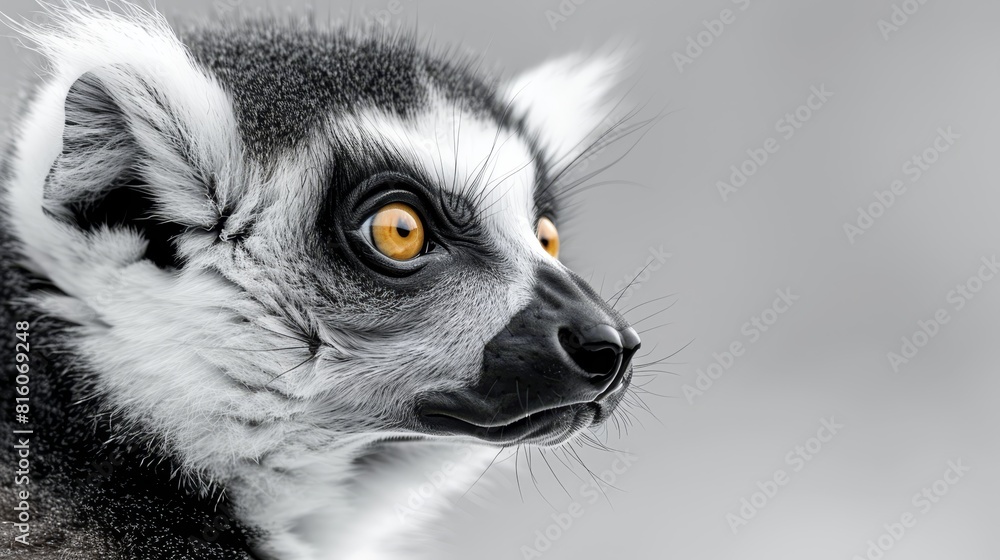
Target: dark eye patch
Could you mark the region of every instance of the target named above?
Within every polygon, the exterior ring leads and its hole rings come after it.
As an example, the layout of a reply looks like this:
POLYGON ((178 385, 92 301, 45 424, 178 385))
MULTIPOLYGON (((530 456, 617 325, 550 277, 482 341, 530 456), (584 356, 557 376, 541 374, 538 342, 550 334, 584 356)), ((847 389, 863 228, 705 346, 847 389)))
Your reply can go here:
POLYGON ((325 191, 316 215, 316 254, 337 261, 336 265, 351 267, 380 281, 395 286, 418 283, 417 278, 430 276, 460 262, 496 262, 498 252, 485 233, 480 216, 471 200, 467 196, 440 188, 435 181, 403 157, 373 144, 359 148, 355 143, 347 147, 331 141, 329 156, 330 165, 319 174, 325 191), (364 223, 380 208, 394 202, 404 203, 418 212, 424 224, 424 234, 435 250, 409 262, 385 262, 384 257, 371 254, 371 246, 358 235, 364 223))

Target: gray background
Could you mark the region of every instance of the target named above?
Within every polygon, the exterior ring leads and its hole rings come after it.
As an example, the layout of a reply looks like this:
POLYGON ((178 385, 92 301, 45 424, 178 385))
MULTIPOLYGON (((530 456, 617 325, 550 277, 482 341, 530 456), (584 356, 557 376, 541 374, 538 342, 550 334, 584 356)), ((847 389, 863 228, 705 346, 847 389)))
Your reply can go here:
MULTIPOLYGON (((673 302, 671 309, 640 324, 644 339, 648 362, 681 349, 650 380, 645 399, 657 419, 637 409, 638 422, 624 438, 611 428, 608 443, 638 458, 593 505, 578 490, 589 475, 554 464, 568 496, 534 455, 537 491, 520 456, 520 496, 510 467, 493 469, 440 525, 444 535, 434 545, 442 559, 515 559, 575 500, 584 512, 541 553, 544 558, 853 559, 907 511, 917 520, 883 557, 887 559, 996 559, 1000 456, 997 452, 1000 277, 988 283, 960 311, 947 301, 948 292, 970 279, 1000 245, 996 154, 1000 148, 999 4, 988 0, 929 0, 886 40, 878 27, 902 1, 748 1, 746 11, 729 0, 654 2, 585 1, 552 29, 545 10, 559 11, 558 0, 483 3, 403 0, 388 24, 412 27, 442 43, 459 43, 514 72, 561 53, 627 38, 641 47, 634 101, 667 115, 607 177, 623 182, 589 192, 576 219, 563 227, 564 259, 611 295, 614 284, 633 275, 660 246, 673 256, 632 291, 622 309, 669 294, 677 295, 630 312, 636 321, 673 302), (899 372, 892 370, 886 355, 943 307, 951 319, 899 372), (725 203, 715 185, 772 136, 781 149, 725 203), (779 468, 789 473, 789 482, 735 535, 727 519, 779 468), (842 228, 898 178, 908 190, 852 244, 842 228), (728 7, 736 19, 681 73, 671 55, 728 7), (683 389, 734 341, 744 341, 746 351, 703 395, 689 402, 683 389), (801 298, 758 340, 750 344, 740 327, 772 304, 775 290, 788 288, 801 298), (916 183, 902 171, 905 161, 932 145, 939 126, 961 136, 916 183), (775 130, 775 122, 807 101, 813 85, 835 93, 789 140, 775 130), (942 477, 950 462, 960 460, 971 469, 925 514, 911 502, 912 496, 942 477), (822 419, 832 417, 845 427, 796 473, 785 454, 817 434, 822 419)), ((220 17, 266 5, 255 0, 161 2, 159 8, 175 18, 220 17)), ((5 40, 0 43, 3 99, 11 99, 29 67, 5 40)), ((368 17, 391 4, 375 1, 319 5, 321 17, 368 17)), ((580 453, 595 474, 611 467, 615 456, 588 449, 580 453)), ((23 16, 35 9, 29 0, 2 0, 3 12, 23 16)))

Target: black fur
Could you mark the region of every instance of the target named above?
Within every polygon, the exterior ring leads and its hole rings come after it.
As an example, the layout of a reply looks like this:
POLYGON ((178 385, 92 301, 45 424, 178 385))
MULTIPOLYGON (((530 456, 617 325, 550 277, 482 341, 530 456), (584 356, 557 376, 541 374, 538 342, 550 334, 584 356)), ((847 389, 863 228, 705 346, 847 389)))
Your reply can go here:
POLYGON ((406 117, 427 106, 429 98, 425 82, 428 78, 435 87, 466 110, 488 114, 506 125, 513 120, 504 116, 504 109, 495 98, 493 86, 463 66, 445 62, 419 49, 412 38, 365 35, 339 30, 322 30, 305 23, 247 20, 224 28, 194 28, 181 31, 180 36, 198 62, 217 78, 234 98, 242 134, 254 154, 260 156, 293 146, 305 136, 320 119, 328 115, 360 111, 368 107, 376 107, 406 117))
POLYGON ((153 192, 144 182, 138 169, 141 158, 150 157, 141 150, 129 132, 128 120, 100 80, 91 72, 78 79, 70 89, 66 101, 62 153, 51 169, 45 186, 48 199, 59 198, 61 186, 88 180, 101 195, 90 192, 79 198, 58 201, 65 211, 62 215, 66 221, 82 230, 92 232, 104 227, 130 227, 141 232, 148 242, 144 257, 163 267, 179 268, 181 264, 172 240, 186 229, 183 225, 155 218, 162 215, 153 192), (105 153, 99 166, 79 154, 105 153), (102 183, 93 184, 93 167, 102 169, 102 183), (108 156, 109 147, 113 147, 115 156, 108 156))
POLYGON ((197 62, 217 78, 234 99, 242 135, 252 154, 259 158, 293 146, 304 138, 320 119, 330 114, 357 112, 367 107, 377 107, 405 118, 428 106, 427 81, 463 110, 489 118, 503 128, 515 131, 532 151, 537 179, 535 201, 540 215, 556 216, 558 209, 554 190, 540 187, 547 184, 551 164, 523 122, 497 94, 498 80, 479 72, 473 61, 459 62, 448 60, 418 47, 413 38, 405 35, 388 36, 383 33, 317 29, 309 22, 292 23, 250 19, 221 28, 215 27, 182 29, 179 34, 197 62))
MULTIPOLYGON (((156 426, 130 427, 111 414, 104 396, 93 391, 94 373, 67 349, 73 326, 42 315, 39 310, 22 301, 33 290, 48 286, 17 264, 23 259, 7 225, 6 208, 0 211, 0 337, 6 337, 2 359, 3 390, 0 399, 0 471, 0 508, 9 519, 18 489, 31 493, 31 549, 7 539, 15 558, 106 559, 252 559, 252 547, 260 535, 229 517, 223 487, 204 495, 179 482, 176 462, 155 437, 135 434, 155 432, 156 426), (30 322, 30 425, 14 424, 14 324, 19 321, 30 322), (15 430, 30 427, 31 483, 25 488, 13 485, 15 430)), ((456 67, 419 50, 410 39, 355 37, 343 31, 323 31, 285 23, 245 22, 222 29, 194 29, 181 34, 196 60, 219 80, 235 99, 241 132, 252 157, 263 158, 299 143, 323 115, 377 106, 406 117, 425 107, 428 101, 425 78, 465 109, 489 115, 494 121, 523 133, 524 128, 497 99, 492 85, 461 65, 456 67)), ((81 228, 146 218, 150 209, 139 185, 128 183, 116 196, 74 209, 75 223, 81 228)), ((160 230, 147 223, 146 233, 154 238, 149 257, 163 266, 176 265, 168 238, 179 230, 160 230)), ((537 152, 538 177, 544 177, 544 158, 537 152)))
POLYGON ((30 550, 13 541, 12 526, 6 525, 4 547, 10 546, 15 558, 90 559, 251 559, 249 545, 255 535, 226 514, 226 500, 217 495, 202 497, 183 487, 171 475, 177 468, 171 457, 150 452, 158 443, 122 431, 123 426, 110 413, 101 396, 92 392, 92 373, 65 348, 71 326, 44 316, 35 308, 22 302, 32 282, 29 273, 17 264, 18 248, 4 221, 0 221, 0 323, 5 338, 2 367, 4 391, 0 403, 0 460, 0 509, 5 519, 11 518, 17 492, 30 491, 30 550), (15 324, 20 321, 30 322, 30 425, 14 422, 14 365, 15 324), (14 446, 18 437, 29 437, 31 469, 29 485, 14 485, 14 446), (13 429, 34 429, 32 436, 13 435, 13 429))

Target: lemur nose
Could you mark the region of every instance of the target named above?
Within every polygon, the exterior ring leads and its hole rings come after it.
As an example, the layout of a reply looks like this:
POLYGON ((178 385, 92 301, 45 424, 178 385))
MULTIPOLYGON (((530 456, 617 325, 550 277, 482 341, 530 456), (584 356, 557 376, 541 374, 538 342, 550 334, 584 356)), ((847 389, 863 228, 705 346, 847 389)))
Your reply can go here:
POLYGON ((558 335, 561 346, 568 356, 594 381, 600 383, 606 382, 616 377, 627 368, 632 357, 639 346, 640 342, 638 335, 633 328, 628 327, 620 331, 607 324, 599 324, 586 329, 577 330, 569 328, 561 328, 558 335))

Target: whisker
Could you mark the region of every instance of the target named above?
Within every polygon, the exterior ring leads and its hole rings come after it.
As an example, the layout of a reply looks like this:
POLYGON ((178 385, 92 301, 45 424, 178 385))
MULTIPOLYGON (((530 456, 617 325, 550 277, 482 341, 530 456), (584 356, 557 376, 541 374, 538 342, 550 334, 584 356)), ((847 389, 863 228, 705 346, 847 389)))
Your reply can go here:
POLYGON ((668 323, 664 323, 650 328, 644 329, 637 331, 639 334, 643 334, 654 331, 658 329, 663 327, 673 325, 673 321, 668 323))
POLYGON ((611 304, 612 310, 616 307, 621 298, 624 294, 635 282, 641 275, 654 261, 650 260, 633 278, 620 292, 617 298, 613 304, 611 304))
POLYGON ((521 446, 520 444, 516 447, 515 466, 515 478, 517 482, 518 494, 523 504, 524 499, 520 484, 519 477, 519 454, 521 446))
POLYGON ((570 494, 557 475, 545 456, 545 450, 540 448, 540 455, 551 473, 559 485, 567 496, 568 497, 572 498, 571 494, 570 494))
POLYGON ((234 350, 244 352, 271 352, 293 350, 307 350, 311 348, 308 346, 297 346, 276 348, 258 349, 252 349, 231 347, 219 346, 197 346, 198 349, 219 350, 234 350))
POLYGON ((631 312, 637 309, 646 305, 660 301, 667 298, 672 297, 676 295, 676 293, 673 293, 655 298, 641 303, 621 312, 622 315, 626 315, 631 312))
POLYGON ((675 300, 665 307, 641 319, 632 322, 633 326, 640 324, 645 321, 667 311, 676 305, 677 301, 675 300))
POLYGON ((297 365, 276 376, 269 381, 264 387, 268 387, 271 383, 280 378, 286 374, 302 366, 311 361, 316 359, 317 355, 312 355, 301 362, 297 365))
POLYGON ((610 500, 603 488, 602 484, 606 484, 596 476, 586 465, 574 447, 569 447, 568 449, 593 480, 595 484, 604 496, 608 504, 611 504, 610 500))
POLYGON ((695 341, 693 339, 685 344, 677 350, 670 354, 664 357, 654 361, 637 365, 642 367, 661 363, 670 358, 676 355, 685 349, 695 341))
POLYGON ((483 471, 477 478, 473 483, 462 495, 460 499, 464 498, 472 488, 476 486, 486 473, 493 465, 502 452, 507 448, 502 446, 500 449, 491 461, 483 471))
POLYGON ((538 482, 533 472, 533 469, 531 461, 531 456, 532 448, 528 447, 526 450, 526 461, 528 466, 529 474, 536 491, 539 495, 549 506, 553 510, 557 509, 548 499, 540 489, 538 485, 538 482))

